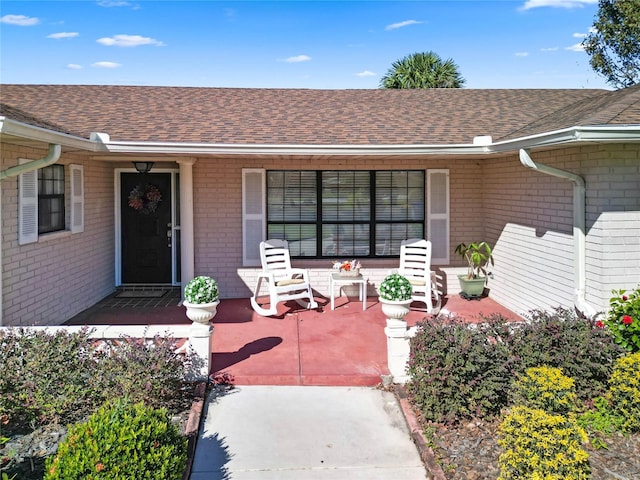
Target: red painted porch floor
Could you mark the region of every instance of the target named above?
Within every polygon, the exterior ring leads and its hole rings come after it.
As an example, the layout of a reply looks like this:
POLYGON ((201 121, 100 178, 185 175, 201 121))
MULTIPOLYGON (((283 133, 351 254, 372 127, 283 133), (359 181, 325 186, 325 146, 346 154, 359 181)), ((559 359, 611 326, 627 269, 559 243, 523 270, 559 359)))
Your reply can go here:
MULTIPOLYGON (((337 297, 335 310, 331 311, 328 298, 316 297, 320 307, 316 310, 305 310, 293 302, 278 304, 278 315, 271 317, 260 316, 252 310, 249 299, 226 299, 221 301, 217 314, 213 320, 212 373, 226 372, 234 376, 236 385, 317 385, 340 386, 372 386, 381 382, 381 375, 388 375, 385 328, 385 319, 377 297, 369 297, 365 312, 357 298, 337 297)), ((181 292, 174 288, 161 298, 108 298, 70 320, 66 325, 102 325, 106 324, 153 325, 188 324, 184 308, 177 306, 181 292)), ((452 294, 443 301, 443 309, 470 322, 478 321, 479 315, 500 314, 509 319, 518 320, 519 316, 487 297, 480 300, 466 300, 452 294)), ((411 326, 428 317, 420 308, 423 304, 415 302, 406 322, 411 326)))

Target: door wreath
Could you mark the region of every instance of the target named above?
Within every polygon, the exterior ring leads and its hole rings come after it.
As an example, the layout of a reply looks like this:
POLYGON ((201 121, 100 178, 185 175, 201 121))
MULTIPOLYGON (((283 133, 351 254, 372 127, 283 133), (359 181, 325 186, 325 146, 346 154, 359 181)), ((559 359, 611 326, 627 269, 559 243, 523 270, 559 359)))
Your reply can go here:
POLYGON ((159 203, 162 199, 162 195, 159 189, 154 185, 148 183, 146 184, 140 184, 133 188, 128 197, 128 205, 135 210, 143 214, 150 214, 155 212, 159 203))

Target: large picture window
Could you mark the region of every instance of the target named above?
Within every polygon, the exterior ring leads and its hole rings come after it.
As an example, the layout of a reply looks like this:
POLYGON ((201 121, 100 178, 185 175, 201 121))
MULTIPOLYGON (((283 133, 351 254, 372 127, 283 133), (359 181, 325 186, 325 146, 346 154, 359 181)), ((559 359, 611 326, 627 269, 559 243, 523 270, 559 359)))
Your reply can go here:
POLYGON ((266 184, 267 190, 267 238, 280 238, 288 240, 291 255, 295 257, 382 257, 399 255, 401 241, 408 238, 423 238, 425 229, 425 172, 420 170, 398 171, 268 171, 266 184))

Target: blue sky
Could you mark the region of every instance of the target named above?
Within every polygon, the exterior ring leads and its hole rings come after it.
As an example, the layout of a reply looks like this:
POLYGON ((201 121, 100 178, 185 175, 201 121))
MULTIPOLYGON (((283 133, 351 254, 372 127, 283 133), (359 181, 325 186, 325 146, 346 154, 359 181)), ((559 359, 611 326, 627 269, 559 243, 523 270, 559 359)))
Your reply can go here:
POLYGON ((396 60, 416 52, 433 51, 443 58, 455 60, 468 88, 611 88, 590 68, 588 57, 579 46, 597 14, 597 0, 409 1, 156 1, 147 0, 49 1, 3 0, 0 5, 0 82, 7 83, 103 84, 283 88, 360 89, 378 88, 381 78, 396 60))

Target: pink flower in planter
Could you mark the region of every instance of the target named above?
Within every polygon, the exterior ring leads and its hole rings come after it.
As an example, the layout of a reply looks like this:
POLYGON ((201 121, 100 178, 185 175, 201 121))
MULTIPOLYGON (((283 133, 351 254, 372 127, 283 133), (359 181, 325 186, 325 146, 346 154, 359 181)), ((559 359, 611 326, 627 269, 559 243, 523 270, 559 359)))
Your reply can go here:
POLYGON ((629 325, 633 323, 633 319, 632 317, 628 315, 624 315, 622 318, 622 323, 625 325, 629 325))
POLYGON ((604 328, 605 326, 605 324, 601 321, 599 320, 595 322, 595 326, 599 328, 604 328))

